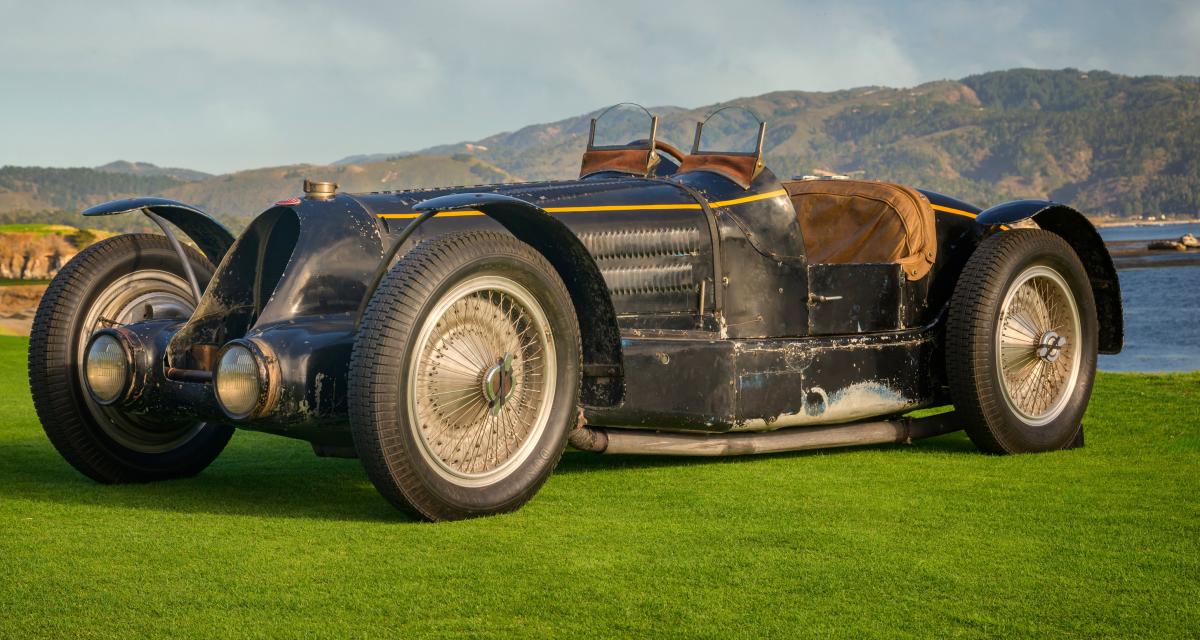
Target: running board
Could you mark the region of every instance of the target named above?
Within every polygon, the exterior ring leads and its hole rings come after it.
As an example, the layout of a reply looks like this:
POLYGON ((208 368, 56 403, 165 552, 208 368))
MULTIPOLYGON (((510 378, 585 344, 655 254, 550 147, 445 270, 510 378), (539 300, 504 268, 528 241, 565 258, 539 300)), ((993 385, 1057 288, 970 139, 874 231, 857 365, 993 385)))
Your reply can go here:
POLYGON ((734 456, 889 443, 910 443, 915 440, 936 436, 962 429, 952 411, 925 418, 856 423, 818 427, 799 427, 767 432, 709 433, 685 433, 582 426, 571 432, 568 442, 575 448, 596 453, 689 456, 734 456))

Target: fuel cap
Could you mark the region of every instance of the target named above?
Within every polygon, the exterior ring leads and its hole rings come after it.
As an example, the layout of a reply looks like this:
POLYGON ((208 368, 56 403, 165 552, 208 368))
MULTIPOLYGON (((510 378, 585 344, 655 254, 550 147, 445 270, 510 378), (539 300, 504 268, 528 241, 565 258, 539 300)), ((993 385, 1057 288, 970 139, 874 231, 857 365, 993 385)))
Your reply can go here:
POLYGON ((336 195, 338 187, 337 183, 305 179, 303 185, 303 190, 307 198, 316 199, 328 199, 336 195))

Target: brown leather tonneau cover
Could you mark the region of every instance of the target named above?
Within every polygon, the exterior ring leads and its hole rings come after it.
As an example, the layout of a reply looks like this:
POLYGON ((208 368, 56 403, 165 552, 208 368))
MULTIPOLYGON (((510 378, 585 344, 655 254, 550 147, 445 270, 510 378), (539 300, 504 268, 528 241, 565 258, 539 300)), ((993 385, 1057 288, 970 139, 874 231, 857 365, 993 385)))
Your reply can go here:
POLYGON ((936 258, 937 245, 934 213, 927 198, 915 189, 902 185, 873 181, 818 179, 783 183, 797 213, 809 263, 900 263, 908 280, 919 280, 928 273, 936 258))

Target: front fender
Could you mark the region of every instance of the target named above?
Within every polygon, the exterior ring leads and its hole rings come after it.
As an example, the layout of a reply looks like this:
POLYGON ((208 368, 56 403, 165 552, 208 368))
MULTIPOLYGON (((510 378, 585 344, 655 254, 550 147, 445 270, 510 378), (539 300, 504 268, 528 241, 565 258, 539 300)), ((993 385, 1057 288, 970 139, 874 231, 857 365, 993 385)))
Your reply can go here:
POLYGON ((979 213, 975 219, 977 223, 984 225, 991 225, 1010 224, 1034 217, 1039 212, 1051 207, 1062 206, 1049 201, 1028 199, 1006 202, 989 208, 979 213))
POLYGON ((203 211, 190 205, 169 199, 154 197, 141 197, 111 201, 86 209, 82 214, 87 217, 114 215, 146 210, 160 216, 173 224, 185 233, 214 265, 219 263, 234 241, 234 235, 223 225, 203 211))
POLYGON ((217 273, 191 317, 177 333, 168 350, 168 358, 177 368, 190 368, 192 348, 198 344, 220 345, 235 337, 250 337, 275 325, 294 323, 299 317, 329 317, 353 312, 366 294, 370 278, 383 255, 383 242, 376 220, 351 197, 339 195, 327 200, 305 199, 294 204, 276 205, 254 219, 219 264, 217 273))
POLYGON ((1099 352, 1112 354, 1119 353, 1123 347, 1123 316, 1119 280, 1115 266, 1103 240, 1094 226, 1083 214, 1068 206, 1044 200, 1018 200, 994 206, 980 213, 976 218, 977 223, 988 226, 1007 225, 1030 219, 1039 227, 1059 235, 1072 246, 1087 271, 1093 291, 1099 322, 1099 352))
POLYGON ((584 383, 581 396, 585 404, 602 406, 618 404, 625 393, 621 377, 620 334, 608 288, 597 264, 578 237, 563 223, 539 207, 520 199, 496 193, 461 193, 436 197, 416 204, 413 209, 429 212, 478 211, 497 221, 516 237, 541 253, 557 271, 569 291, 580 323, 584 368, 584 383))

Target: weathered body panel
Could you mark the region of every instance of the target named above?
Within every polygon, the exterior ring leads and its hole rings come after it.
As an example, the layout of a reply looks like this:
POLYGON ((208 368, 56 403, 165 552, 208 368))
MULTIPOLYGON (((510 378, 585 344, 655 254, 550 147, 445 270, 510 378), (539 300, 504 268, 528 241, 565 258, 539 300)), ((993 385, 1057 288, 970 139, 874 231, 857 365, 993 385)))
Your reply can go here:
POLYGON ((620 407, 586 409, 589 425, 669 430, 740 431, 847 422, 869 417, 899 414, 942 399, 940 369, 935 360, 936 332, 931 328, 912 331, 849 337, 821 337, 790 339, 627 338, 623 343, 628 389, 627 402, 620 407))

